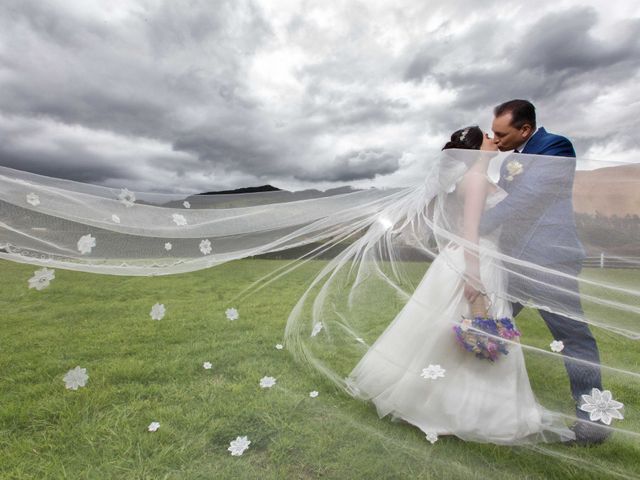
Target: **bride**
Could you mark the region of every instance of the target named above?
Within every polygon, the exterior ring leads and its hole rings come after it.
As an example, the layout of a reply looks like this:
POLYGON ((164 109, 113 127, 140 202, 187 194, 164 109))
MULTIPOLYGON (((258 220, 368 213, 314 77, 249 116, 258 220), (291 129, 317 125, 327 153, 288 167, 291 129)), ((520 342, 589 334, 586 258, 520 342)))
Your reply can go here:
MULTIPOLYGON (((415 425, 428 435, 454 435, 465 440, 503 444, 516 444, 545 441, 561 441, 575 439, 574 433, 566 427, 563 421, 538 404, 530 385, 521 348, 517 341, 510 342, 507 355, 502 355, 492 363, 478 359, 458 345, 453 328, 461 319, 474 316, 465 297, 465 288, 474 287, 486 293, 487 312, 491 318, 511 317, 511 305, 506 299, 506 276, 495 257, 487 254, 496 250, 498 232, 486 237, 478 237, 478 227, 483 210, 493 207, 505 197, 506 193, 490 181, 487 174, 490 156, 479 156, 456 185, 455 190, 444 197, 448 212, 456 211, 460 213, 455 232, 466 241, 464 248, 452 239, 439 253, 404 307, 361 359, 346 380, 350 394, 374 404, 380 417, 388 415, 415 425)), ((497 149, 477 125, 454 132, 443 150, 453 148, 491 151, 497 149)))

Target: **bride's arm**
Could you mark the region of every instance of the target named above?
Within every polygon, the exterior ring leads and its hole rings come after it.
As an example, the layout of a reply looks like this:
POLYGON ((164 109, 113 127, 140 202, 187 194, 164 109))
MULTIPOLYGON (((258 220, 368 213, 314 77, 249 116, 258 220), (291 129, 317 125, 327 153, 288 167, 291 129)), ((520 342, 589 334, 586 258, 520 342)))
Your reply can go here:
POLYGON ((478 248, 479 240, 479 225, 483 214, 489 185, 486 175, 489 161, 487 157, 481 158, 466 173, 461 183, 461 192, 464 196, 463 225, 463 237, 465 241, 464 255, 465 259, 465 297, 472 303, 483 288, 480 278, 479 252, 478 248))

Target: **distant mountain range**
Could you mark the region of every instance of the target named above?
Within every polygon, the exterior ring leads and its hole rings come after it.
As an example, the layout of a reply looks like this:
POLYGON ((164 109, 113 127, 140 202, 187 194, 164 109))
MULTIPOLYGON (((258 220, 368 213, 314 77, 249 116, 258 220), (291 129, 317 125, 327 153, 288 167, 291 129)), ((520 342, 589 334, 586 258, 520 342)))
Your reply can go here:
POLYGON ((167 207, 182 208, 183 201, 189 201, 191 208, 220 208, 243 207, 254 205, 260 205, 285 202, 352 193, 358 190, 348 186, 335 188, 324 191, 325 192, 315 189, 311 189, 293 192, 280 189, 271 185, 264 185, 255 187, 245 187, 231 190, 215 191, 201 193, 192 195, 182 199, 164 203, 163 206, 167 207))
POLYGON ((271 185, 262 185, 264 186, 252 187, 247 187, 230 190, 217 191, 207 192, 196 194, 199 195, 212 195, 229 194, 252 193, 261 192, 280 191, 282 190, 271 185))

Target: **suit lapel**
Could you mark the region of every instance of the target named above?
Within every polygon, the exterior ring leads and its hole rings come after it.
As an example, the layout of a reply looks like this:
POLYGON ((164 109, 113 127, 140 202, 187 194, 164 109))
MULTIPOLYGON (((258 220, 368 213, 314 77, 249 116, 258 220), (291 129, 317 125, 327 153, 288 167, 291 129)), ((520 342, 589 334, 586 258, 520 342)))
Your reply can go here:
POLYGON ((525 147, 521 153, 536 154, 539 150, 539 145, 542 140, 547 134, 546 130, 541 126, 536 132, 530 139, 525 146, 525 147))

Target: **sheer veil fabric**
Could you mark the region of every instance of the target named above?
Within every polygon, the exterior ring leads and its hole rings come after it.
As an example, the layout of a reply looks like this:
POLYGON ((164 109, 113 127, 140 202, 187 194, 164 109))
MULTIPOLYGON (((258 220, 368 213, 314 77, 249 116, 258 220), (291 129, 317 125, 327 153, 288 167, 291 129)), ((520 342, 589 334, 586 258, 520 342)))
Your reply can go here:
MULTIPOLYGON (((640 372, 635 357, 614 354, 610 346, 637 352, 640 335, 640 299, 639 280, 640 231, 634 185, 637 165, 567 158, 448 149, 426 161, 426 177, 404 188, 297 193, 277 192, 225 195, 160 195, 82 184, 0 167, 0 258, 50 269, 57 268, 113 275, 157 276, 194 271, 245 258, 280 252, 292 261, 249 286, 237 296, 244 299, 312 258, 323 258, 322 268, 291 310, 285 329, 286 348, 298 359, 321 372, 347 394, 373 401, 381 417, 388 414, 412 423, 426 432, 451 433, 468 440, 506 444, 521 444, 567 440, 573 434, 566 427, 576 420, 575 406, 585 403, 579 376, 602 375, 602 388, 625 406, 616 410, 625 418, 610 420, 611 440, 635 449, 640 439, 640 372), (511 317, 512 302, 563 316, 588 329, 599 342, 599 357, 584 356, 568 335, 560 347, 554 331, 544 343, 527 335, 526 324, 521 337, 508 342, 509 353, 492 362, 477 358, 457 345, 453 328, 471 314, 461 291, 464 280, 485 291, 492 317, 511 317), (476 174, 488 186, 482 209, 486 212, 515 196, 505 190, 521 188, 525 193, 495 225, 482 225, 479 245, 464 239, 465 200, 462 180, 476 174), (481 278, 468 278, 464 253, 480 257, 481 278), (567 372, 575 379, 562 390, 544 378, 567 372), (511 162, 513 176, 496 186, 495 172, 511 162), (438 365, 444 376, 424 377, 424 369, 438 365), (606 258, 614 259, 626 269, 608 268, 606 258), (574 223, 555 221, 568 212, 574 223), (541 178, 531 179, 533 171, 544 172, 541 178), (489 168, 474 170, 483 161, 489 168)), ((602 401, 592 409, 612 412, 612 405, 602 401)))

